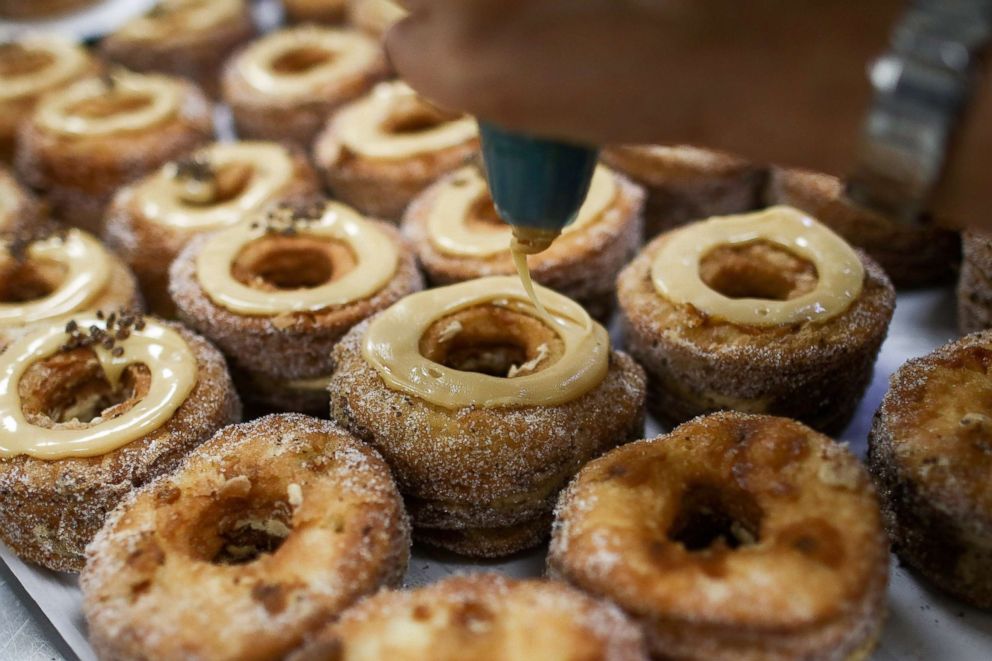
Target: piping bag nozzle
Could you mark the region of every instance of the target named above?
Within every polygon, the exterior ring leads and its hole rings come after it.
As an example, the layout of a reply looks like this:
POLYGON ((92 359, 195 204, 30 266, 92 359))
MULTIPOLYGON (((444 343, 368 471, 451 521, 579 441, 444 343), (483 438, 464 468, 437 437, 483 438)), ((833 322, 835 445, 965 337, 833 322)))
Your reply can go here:
POLYGON ((480 121, 482 152, 490 191, 499 216, 514 228, 515 245, 521 252, 532 254, 545 249, 577 215, 587 195, 598 156, 598 149, 510 132, 480 121))

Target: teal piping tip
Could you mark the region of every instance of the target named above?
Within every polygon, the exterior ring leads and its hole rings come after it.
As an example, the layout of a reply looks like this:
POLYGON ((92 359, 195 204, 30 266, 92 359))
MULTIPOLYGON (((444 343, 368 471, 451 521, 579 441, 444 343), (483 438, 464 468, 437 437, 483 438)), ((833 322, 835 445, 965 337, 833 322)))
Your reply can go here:
POLYGON ((480 122, 482 149, 490 191, 499 216, 511 225, 539 229, 559 231, 575 219, 586 197, 598 157, 598 149, 509 132, 487 123, 480 122))

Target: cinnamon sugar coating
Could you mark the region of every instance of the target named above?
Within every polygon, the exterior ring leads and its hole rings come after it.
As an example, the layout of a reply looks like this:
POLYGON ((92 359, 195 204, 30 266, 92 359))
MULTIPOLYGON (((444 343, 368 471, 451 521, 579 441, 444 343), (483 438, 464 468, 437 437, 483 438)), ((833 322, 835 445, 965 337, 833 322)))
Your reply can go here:
POLYGON ((290 657, 290 661, 328 661, 335 658, 353 661, 455 661, 469 658, 478 661, 513 661, 524 659, 647 661, 642 632, 614 606, 591 598, 560 582, 537 580, 516 580, 493 574, 483 573, 452 577, 413 591, 384 591, 363 600, 343 614, 341 619, 320 633, 315 640, 290 657))
MULTIPOLYGON (((180 319, 212 340, 230 358, 234 372, 244 374, 244 395, 247 401, 264 406, 289 406, 298 403, 302 411, 325 414, 327 404, 326 393, 322 388, 298 398, 280 382, 328 377, 333 369, 332 348, 351 327, 409 294, 422 289, 423 283, 412 252, 394 227, 382 222, 372 221, 401 248, 396 272, 386 285, 370 297, 344 305, 330 307, 320 312, 298 312, 272 317, 244 315, 233 312, 216 303, 205 293, 196 275, 196 257, 208 237, 198 237, 189 243, 172 265, 170 288, 180 319)), ((278 242, 285 237, 271 233, 261 241, 278 242)))
POLYGON ((781 418, 726 412, 700 417, 663 436, 626 445, 588 464, 560 497, 548 562, 549 572, 596 596, 611 599, 643 625, 652 653, 660 658, 711 660, 867 659, 877 639, 885 615, 889 552, 877 500, 868 475, 856 457, 843 446, 797 422, 781 418))
POLYGON ((988 409, 992 390, 992 334, 982 331, 947 344, 924 357, 910 360, 895 373, 875 419, 869 439, 868 464, 881 494, 886 523, 895 549, 901 559, 939 587, 957 597, 982 608, 992 608, 992 494, 987 485, 992 466, 992 414, 988 409))
MULTIPOLYGON (((742 326, 706 317, 690 305, 675 305, 658 294, 651 279, 651 263, 670 235, 666 233, 652 241, 618 277, 617 288, 626 347, 649 374, 648 408, 664 422, 674 425, 704 413, 725 409, 788 416, 827 433, 839 432, 847 425, 869 382, 875 360, 887 333, 895 304, 895 291, 881 268, 863 253, 859 253, 866 274, 861 294, 844 312, 825 321, 770 327, 742 326)), ((774 264, 784 251, 765 252, 760 245, 743 252, 715 253, 714 279, 722 271, 732 275, 722 287, 750 287, 750 280, 766 288, 768 281, 785 291, 775 294, 784 298, 803 292, 816 277, 800 264, 770 271, 762 263, 774 264)), ((732 296, 753 294, 733 291, 732 296)))
MULTIPOLYGON (((241 406, 220 353, 204 339, 178 325, 170 325, 187 342, 198 363, 197 385, 167 422, 149 434, 100 457, 46 460, 23 456, 0 460, 0 539, 22 558, 58 571, 81 571, 84 548, 104 523, 105 516, 133 490, 174 469, 186 455, 212 435, 218 428, 241 419, 241 406)), ((43 413, 59 395, 54 389, 77 383, 77 398, 86 399, 89 391, 79 391, 98 378, 100 369, 92 350, 84 347, 58 354, 30 368, 19 385, 26 412, 36 411, 32 417, 36 424, 55 426, 87 424, 74 421, 55 423, 43 413)), ((121 414, 141 398, 142 377, 140 368, 132 366, 125 373, 126 398, 100 414, 109 417, 121 414)))
POLYGON ((557 406, 485 407, 479 406, 448 410, 387 387, 375 369, 362 356, 361 347, 368 321, 353 328, 334 349, 335 369, 330 386, 332 418, 378 449, 389 463, 406 499, 418 539, 470 555, 494 557, 532 546, 548 533, 537 523, 549 514, 558 492, 586 461, 606 450, 643 434, 645 377, 640 367, 623 352, 612 352, 607 376, 597 387, 576 399, 557 406))
POLYGON ((398 492, 386 466, 378 454, 330 422, 288 413, 223 428, 174 471, 136 492, 118 508, 87 550, 87 565, 81 577, 85 612, 94 649, 102 659, 279 659, 361 596, 401 580, 409 557, 409 529, 398 492))

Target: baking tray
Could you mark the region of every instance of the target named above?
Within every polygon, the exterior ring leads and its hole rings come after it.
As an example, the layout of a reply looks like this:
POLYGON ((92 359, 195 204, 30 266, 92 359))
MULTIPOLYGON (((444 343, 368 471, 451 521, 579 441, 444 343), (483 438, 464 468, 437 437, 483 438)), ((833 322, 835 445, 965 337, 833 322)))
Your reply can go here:
MULTIPOLYGON (((872 658, 876 661, 910 661, 923 660, 986 661, 992 658, 992 614, 967 607, 941 594, 893 561, 888 603, 889 615, 879 646, 872 658)), ((863 455, 872 417, 886 389, 889 375, 908 359, 925 354, 957 335, 954 324, 953 291, 948 288, 899 294, 893 322, 875 368, 873 379, 852 423, 841 437, 856 452, 863 455)), ((0 544, 0 557, 64 640, 68 649, 83 661, 96 659, 87 641, 85 624, 81 611, 81 596, 75 576, 52 572, 24 564, 0 544)), ((537 577, 543 574, 546 548, 523 553, 501 562, 475 562, 415 546, 404 584, 410 587, 424 585, 459 572, 494 571, 517 577, 537 577)), ((648 421, 648 435, 652 436, 663 431, 653 420, 648 421)))

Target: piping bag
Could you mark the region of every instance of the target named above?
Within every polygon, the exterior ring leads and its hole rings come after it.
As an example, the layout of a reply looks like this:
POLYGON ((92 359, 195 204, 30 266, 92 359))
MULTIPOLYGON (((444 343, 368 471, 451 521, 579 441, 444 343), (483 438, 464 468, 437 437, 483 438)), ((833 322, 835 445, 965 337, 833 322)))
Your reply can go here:
POLYGON ((527 255, 539 253, 548 248, 565 227, 575 219, 587 195, 598 157, 598 149, 510 132, 488 123, 480 122, 480 133, 487 180, 497 213, 513 230, 511 253, 523 286, 535 307, 546 320, 553 320, 535 294, 526 260, 527 255))

